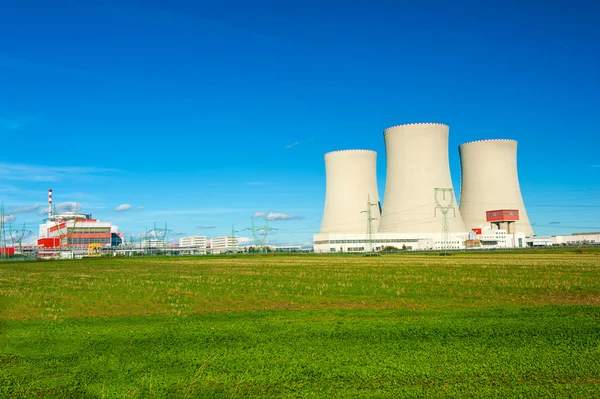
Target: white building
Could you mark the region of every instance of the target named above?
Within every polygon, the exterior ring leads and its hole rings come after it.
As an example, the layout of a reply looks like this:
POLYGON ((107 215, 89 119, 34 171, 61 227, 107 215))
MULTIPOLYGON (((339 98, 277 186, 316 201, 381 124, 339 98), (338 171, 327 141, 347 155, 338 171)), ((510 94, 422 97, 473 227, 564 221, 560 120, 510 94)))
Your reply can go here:
MULTIPOLYGON (((385 247, 394 247, 398 249, 411 250, 440 250, 444 248, 442 233, 377 233, 373 234, 371 243, 365 233, 321 233, 313 235, 314 243, 314 253, 321 253, 358 252, 370 252, 371 248, 375 251, 380 251, 385 247)), ((445 248, 451 250, 465 249, 465 241, 468 237, 469 233, 449 233, 445 248)))
POLYGON ((462 250, 467 249, 467 240, 476 241, 480 244, 468 249, 515 248, 525 248, 525 233, 508 234, 506 230, 500 229, 481 228, 481 234, 472 233, 448 233, 447 240, 444 245, 443 233, 377 233, 373 234, 371 243, 365 233, 360 234, 340 233, 320 233, 313 236, 315 253, 365 252, 370 252, 371 248, 376 252, 380 251, 387 247, 394 247, 398 249, 415 251, 438 250, 462 250))
POLYGON ((236 236, 218 236, 210 239, 210 246, 212 254, 217 254, 229 252, 237 252, 239 244, 239 238, 236 236))
POLYGON ((490 227, 481 227, 481 233, 477 234, 472 233, 470 238, 480 240, 482 248, 522 248, 526 247, 525 232, 508 233, 506 229, 494 229, 490 227))
POLYGON ((527 237, 526 242, 528 247, 536 247, 551 246, 553 243, 553 237, 547 236, 534 236, 532 237, 527 237))
POLYGON ((206 248, 207 241, 206 236, 186 236, 188 237, 183 237, 179 239, 179 246, 182 247, 203 247, 205 250, 206 248))
POLYGON ((161 240, 151 239, 149 240, 145 240, 141 241, 140 247, 143 248, 164 248, 166 247, 165 242, 161 240))
POLYGON ((596 245, 600 244, 600 232, 583 232, 579 233, 574 233, 571 235, 556 236, 552 236, 552 244, 555 245, 596 245))

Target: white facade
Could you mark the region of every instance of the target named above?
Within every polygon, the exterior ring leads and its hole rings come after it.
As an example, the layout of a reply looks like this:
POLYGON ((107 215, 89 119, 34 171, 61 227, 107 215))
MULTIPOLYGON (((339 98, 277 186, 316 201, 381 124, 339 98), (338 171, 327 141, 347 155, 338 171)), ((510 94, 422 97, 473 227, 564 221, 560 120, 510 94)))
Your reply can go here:
POLYGON ((194 254, 206 254, 207 246, 207 241, 206 236, 189 236, 185 237, 181 237, 179 240, 179 248, 190 248, 194 254))
POLYGON ((571 235, 556 236, 552 236, 552 245, 581 245, 585 244, 590 245, 600 245, 600 232, 590 232, 588 233, 575 233, 571 235))
MULTIPOLYGON (((321 233, 313 235, 314 247, 314 253, 321 253, 360 252, 370 252, 370 247, 375 251, 380 251, 385 247, 394 247, 398 249, 413 250, 440 250, 444 248, 442 233, 377 233, 372 235, 372 242, 370 242, 366 234, 354 233, 321 233)), ((468 237, 468 233, 449 233, 445 248, 451 250, 465 249, 465 241, 468 237)))
POLYGON ((335 232, 354 233, 366 233, 368 224, 366 211, 369 199, 374 206, 370 207, 371 217, 377 219, 372 221, 373 231, 377 231, 380 213, 379 198, 377 186, 376 167, 377 152, 368 150, 344 150, 325 153, 326 179, 326 196, 320 232, 325 233, 335 232))
POLYGON ((522 232, 510 233, 503 229, 493 229, 490 227, 483 227, 481 234, 477 234, 474 238, 480 240, 483 248, 524 248, 526 245, 525 234, 522 232))
POLYGON ((440 250, 466 250, 466 239, 473 239, 480 240, 482 245, 476 248, 524 248, 526 245, 524 233, 511 234, 502 229, 496 229, 484 228, 479 236, 474 233, 448 233, 448 239, 444 245, 442 233, 379 233, 373 234, 371 243, 366 234, 336 233, 321 233, 313 235, 314 253, 323 253, 370 252, 370 247, 376 252, 382 251, 384 247, 394 247, 398 249, 415 251, 440 250))
POLYGON ((553 237, 547 236, 543 237, 537 236, 533 236, 535 237, 528 237, 526 240, 528 248, 529 247, 537 247, 552 246, 553 244, 553 237))
POLYGON ((445 199, 440 193, 439 198, 442 205, 449 205, 455 208, 448 213, 449 232, 466 232, 456 201, 450 173, 448 153, 448 142, 449 126, 435 123, 419 123, 391 127, 384 131, 387 164, 386 177, 386 189, 384 199, 384 205, 378 232, 383 233, 420 233, 441 232, 443 220, 441 211, 436 210, 435 188, 452 189, 452 199, 449 194, 445 199))
POLYGON ((164 248, 166 247, 165 242, 161 240, 151 239, 149 240, 145 240, 141 241, 140 247, 143 248, 164 248))
POLYGON ((459 146, 461 162, 461 187, 460 210, 465 226, 469 229, 488 224, 486 220, 486 211, 505 209, 515 209, 519 211, 519 220, 514 223, 515 232, 523 232, 527 236, 533 236, 533 231, 524 204, 520 189, 517 168, 517 142, 513 140, 502 140, 485 140, 466 143, 459 146))
POLYGON ((239 240, 237 236, 217 236, 219 237, 214 237, 210 239, 211 253, 214 254, 218 254, 232 251, 237 253, 239 244, 239 240))
POLYGON ((206 248, 207 241, 206 236, 188 236, 186 237, 181 237, 179 240, 179 246, 182 247, 202 247, 206 248))

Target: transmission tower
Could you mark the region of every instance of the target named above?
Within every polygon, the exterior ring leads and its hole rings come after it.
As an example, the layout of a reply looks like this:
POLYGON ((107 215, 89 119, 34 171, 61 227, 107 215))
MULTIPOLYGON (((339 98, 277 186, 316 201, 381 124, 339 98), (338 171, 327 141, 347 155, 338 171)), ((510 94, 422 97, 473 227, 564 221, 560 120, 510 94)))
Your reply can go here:
POLYGON ((446 254, 449 234, 448 214, 451 209, 455 218, 456 216, 456 211, 453 204, 454 195, 453 194, 453 190, 450 188, 434 188, 434 199, 436 205, 434 211, 434 217, 436 217, 438 209, 439 209, 442 215, 442 247, 444 254, 446 254))
POLYGON ((167 224, 166 222, 164 228, 158 228, 154 222, 154 229, 146 234, 150 237, 154 237, 155 240, 162 243, 163 248, 166 249, 167 247, 168 233, 173 231, 169 229, 168 230, 167 224))
POLYGON ((6 244, 5 220, 5 218, 4 207, 3 202, 0 207, 0 242, 1 248, 0 255, 0 259, 7 259, 6 244))
POLYGON ((254 223, 256 218, 253 215, 251 218, 251 227, 243 230, 251 231, 254 241, 255 246, 260 253, 262 251, 269 234, 273 231, 277 231, 279 229, 268 227, 268 217, 264 215, 265 222, 265 226, 258 226, 254 223))
POLYGON ((371 253, 374 251, 373 242, 373 227, 372 222, 378 218, 372 218, 371 206, 378 206, 378 203, 371 203, 370 199, 370 195, 368 195, 367 209, 360 213, 367 213, 367 248, 366 252, 371 253))
POLYGON ((22 241, 27 238, 32 234, 31 230, 26 229, 26 223, 23 223, 23 228, 21 229, 17 229, 13 231, 12 228, 11 224, 9 222, 9 235, 12 241, 14 248, 18 243, 20 253, 23 254, 22 249, 22 241))
MULTIPOLYGON (((234 242, 236 238, 235 233, 240 232, 236 230, 235 229, 235 228, 233 224, 232 225, 232 229, 230 239, 230 241, 232 252, 236 251, 234 249, 234 242)), ((239 247, 239 240, 237 243, 237 247, 239 247)))

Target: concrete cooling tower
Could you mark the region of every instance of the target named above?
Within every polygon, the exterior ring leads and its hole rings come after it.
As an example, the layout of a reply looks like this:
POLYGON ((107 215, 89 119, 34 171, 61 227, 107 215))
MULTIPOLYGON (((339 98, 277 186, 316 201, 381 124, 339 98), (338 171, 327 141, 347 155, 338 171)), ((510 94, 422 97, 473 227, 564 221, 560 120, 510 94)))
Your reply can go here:
POLYGON ((369 150, 344 150, 325 153, 326 179, 326 197, 320 233, 367 233, 367 213, 360 213, 367 209, 368 199, 376 205, 371 207, 372 217, 377 219, 372 222, 373 232, 377 232, 380 214, 379 200, 376 176, 376 165, 377 153, 369 150))
MULTIPOLYGON (((391 127, 384 131, 387 161, 386 189, 384 199, 384 205, 378 232, 422 233, 427 232, 441 232, 443 227, 442 212, 436 211, 435 188, 452 188, 448 156, 448 141, 449 127, 443 124, 431 123, 418 123, 391 127)), ((455 211, 449 211, 448 216, 449 232, 466 232, 456 201, 454 193, 451 204, 455 211)), ((449 200, 446 204, 441 200, 443 205, 450 204, 449 200)))
POLYGON ((485 140, 466 143, 459 146, 459 150, 461 161, 461 186, 460 209, 465 225, 469 229, 490 224, 486 220, 486 211, 506 209, 515 209, 519 211, 519 219, 514 226, 514 231, 524 233, 527 237, 534 234, 526 212, 520 189, 517 168, 517 141, 500 139, 498 140, 485 140))

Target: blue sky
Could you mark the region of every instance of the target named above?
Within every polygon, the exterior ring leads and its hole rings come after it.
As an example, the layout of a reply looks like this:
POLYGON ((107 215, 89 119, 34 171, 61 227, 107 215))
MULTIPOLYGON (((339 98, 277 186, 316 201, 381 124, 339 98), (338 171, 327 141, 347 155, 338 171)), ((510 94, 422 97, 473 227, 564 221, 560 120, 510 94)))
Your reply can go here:
POLYGON ((600 5, 585 1, 418 1, 248 1, 85 0, 3 0, 0 16, 0 131, 3 147, 0 163, 0 199, 15 218, 14 224, 35 227, 43 217, 33 208, 45 205, 47 188, 54 188, 54 203, 75 202, 99 219, 112 221, 129 235, 166 222, 174 233, 217 235, 249 227, 254 212, 282 214, 269 224, 279 229, 271 240, 299 244, 307 243, 319 228, 325 193, 323 153, 334 150, 361 148, 377 150, 380 196, 385 190, 385 154, 382 131, 395 124, 432 121, 450 124, 450 158, 455 190, 459 191, 460 168, 457 146, 468 141, 492 138, 518 139, 521 188, 536 233, 540 235, 600 230, 600 73, 600 5), (130 210, 116 211, 121 204, 131 204, 130 210))

